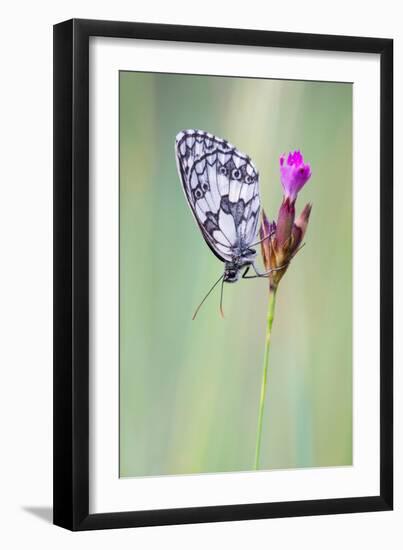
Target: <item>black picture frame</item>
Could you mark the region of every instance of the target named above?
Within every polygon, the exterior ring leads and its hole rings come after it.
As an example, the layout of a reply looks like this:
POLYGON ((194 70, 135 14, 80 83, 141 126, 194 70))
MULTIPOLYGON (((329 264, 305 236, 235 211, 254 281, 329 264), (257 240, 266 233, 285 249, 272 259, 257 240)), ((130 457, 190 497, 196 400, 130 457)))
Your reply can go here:
POLYGON ((223 521, 390 510, 393 506, 393 45, 392 39, 320 35, 264 31, 73 19, 54 26, 54 524, 72 530, 84 530, 223 521), (93 514, 89 512, 89 220, 89 38, 93 36, 236 45, 370 53, 380 54, 381 61, 380 90, 381 103, 380 132, 380 239, 381 245, 380 278, 380 490, 377 496, 269 503, 247 504, 93 514))

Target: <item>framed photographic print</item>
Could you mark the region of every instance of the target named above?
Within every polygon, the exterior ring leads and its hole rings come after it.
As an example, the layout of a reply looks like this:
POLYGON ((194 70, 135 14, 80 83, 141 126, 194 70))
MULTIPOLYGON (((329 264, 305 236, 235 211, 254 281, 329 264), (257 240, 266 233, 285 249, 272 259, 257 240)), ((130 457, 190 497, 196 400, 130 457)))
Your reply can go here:
POLYGON ((54 524, 79 530, 389 510, 393 507, 393 304, 393 131, 393 42, 385 39, 83 20, 70 20, 54 26, 54 524))

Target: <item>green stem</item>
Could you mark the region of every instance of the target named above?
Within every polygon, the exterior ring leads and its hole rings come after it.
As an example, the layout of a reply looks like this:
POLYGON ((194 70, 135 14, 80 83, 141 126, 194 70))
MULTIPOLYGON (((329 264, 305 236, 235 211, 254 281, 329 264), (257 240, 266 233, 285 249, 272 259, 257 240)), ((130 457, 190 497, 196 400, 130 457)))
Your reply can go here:
POLYGON ((255 470, 258 470, 259 466, 260 451, 261 443, 262 427, 264 410, 266 391, 268 367, 269 365, 269 357, 271 338, 271 334, 275 308, 276 296, 277 288, 270 288, 267 318, 266 333, 264 358, 263 363, 263 370, 261 386, 257 432, 255 459, 255 470))

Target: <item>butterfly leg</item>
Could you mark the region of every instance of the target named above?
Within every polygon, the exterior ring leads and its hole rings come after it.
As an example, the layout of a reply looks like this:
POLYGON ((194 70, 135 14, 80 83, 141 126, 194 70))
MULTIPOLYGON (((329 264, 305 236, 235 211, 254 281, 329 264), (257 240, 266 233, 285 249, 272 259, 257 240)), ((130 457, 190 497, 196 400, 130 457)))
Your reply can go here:
POLYGON ((269 277, 271 273, 285 269, 285 268, 288 264, 289 263, 285 264, 276 268, 269 269, 268 271, 264 273, 260 273, 257 269, 255 265, 253 263, 252 265, 256 274, 256 277, 265 277, 265 278, 269 277))
POLYGON ((255 278, 252 276, 253 277, 249 276, 248 278, 247 274, 250 268, 249 266, 247 267, 246 268, 242 276, 242 278, 246 279, 251 278, 255 278))
POLYGON ((242 276, 243 279, 252 279, 261 277, 261 275, 250 275, 248 276, 247 274, 250 268, 248 266, 242 276))
POLYGON ((257 270, 254 264, 252 264, 252 266, 256 274, 254 275, 250 275, 248 276, 247 274, 250 268, 250 266, 247 267, 242 276, 242 278, 247 279, 251 279, 264 277, 268 276, 270 272, 269 272, 266 274, 260 274, 257 270))
POLYGON ((259 272, 254 264, 252 264, 252 266, 256 274, 257 275, 253 275, 247 276, 247 272, 249 271, 249 265, 243 274, 242 278, 248 279, 261 278, 267 278, 269 277, 271 273, 284 269, 286 265, 281 266, 277 268, 274 268, 264 273, 259 272))
POLYGON ((252 264, 252 266, 256 274, 254 275, 250 275, 248 276, 247 274, 250 269, 250 266, 247 267, 244 272, 242 276, 242 278, 247 279, 251 279, 265 277, 269 275, 267 274, 260 274, 257 270, 254 264, 252 264))
POLYGON ((262 239, 256 242, 251 244, 249 247, 251 248, 257 246, 259 244, 260 244, 266 240, 271 238, 275 233, 275 231, 272 231, 262 239))
POLYGON ((276 268, 271 269, 264 273, 260 273, 257 269, 254 263, 251 264, 256 274, 257 275, 253 275, 247 276, 247 274, 250 268, 250 266, 247 267, 242 276, 242 278, 248 279, 257 278, 267 278, 269 277, 271 273, 285 269, 294 257, 305 245, 305 243, 303 243, 292 255, 288 262, 283 265, 276 268))

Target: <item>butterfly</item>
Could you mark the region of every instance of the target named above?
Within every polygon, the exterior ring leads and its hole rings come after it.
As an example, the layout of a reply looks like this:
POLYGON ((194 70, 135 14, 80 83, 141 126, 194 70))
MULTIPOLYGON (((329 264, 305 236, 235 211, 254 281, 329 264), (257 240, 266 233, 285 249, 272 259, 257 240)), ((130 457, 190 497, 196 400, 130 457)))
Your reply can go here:
POLYGON ((260 209, 259 180, 259 173, 249 156, 243 153, 226 140, 204 131, 191 129, 179 132, 176 137, 175 149, 178 172, 187 201, 206 243, 218 259, 224 262, 224 273, 211 288, 196 310, 193 319, 201 306, 218 283, 221 282, 221 292, 220 309, 222 316, 223 283, 235 283, 240 277, 247 278, 266 277, 268 273, 260 274, 255 267, 256 252, 253 247, 262 241, 255 242, 257 234, 260 209), (251 267, 255 270, 255 275, 246 276, 251 267))

